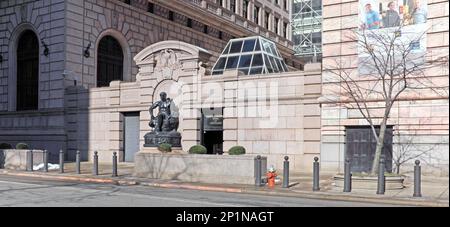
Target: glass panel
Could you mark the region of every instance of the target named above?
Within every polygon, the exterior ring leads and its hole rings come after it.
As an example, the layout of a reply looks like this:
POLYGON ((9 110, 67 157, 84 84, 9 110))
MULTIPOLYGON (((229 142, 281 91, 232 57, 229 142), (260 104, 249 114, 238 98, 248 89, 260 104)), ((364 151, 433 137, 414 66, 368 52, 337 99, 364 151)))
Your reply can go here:
POLYGON ((272 43, 271 43, 267 41, 265 41, 263 47, 264 47, 264 51, 268 52, 269 53, 273 54, 271 48, 272 43))
POLYGON ((228 44, 224 50, 225 51, 221 54, 226 55, 229 53, 229 52, 231 44, 229 42, 228 44))
POLYGON ((279 72, 279 70, 275 62, 275 59, 273 57, 269 57, 270 60, 273 68, 274 73, 275 72, 279 72))
POLYGON ((239 56, 235 56, 233 57, 229 57, 228 60, 226 67, 226 69, 233 69, 237 68, 238 63, 239 59, 239 56))
POLYGON ((272 51, 275 56, 280 57, 280 56, 278 52, 277 46, 275 44, 271 45, 271 47, 272 51))
POLYGON ((263 46, 265 52, 270 53, 271 53, 270 44, 269 43, 265 43, 263 46))
POLYGON ((275 43, 262 37, 235 39, 230 41, 225 48, 221 57, 219 58, 214 66, 212 74, 215 75, 222 74, 225 69, 229 70, 238 69, 247 74, 257 74, 285 72, 288 72, 288 68, 284 60, 280 54, 275 43), (232 56, 225 56, 230 55, 232 56))
POLYGON ((282 64, 280 60, 279 59, 275 59, 276 62, 279 70, 281 71, 279 72, 284 72, 284 67, 283 69, 282 64))
POLYGON ((254 51, 255 45, 255 40, 246 40, 244 43, 243 51, 241 52, 250 52, 254 51))
POLYGON ((267 55, 265 53, 264 57, 267 70, 269 73, 273 73, 273 70, 272 65, 267 55))
POLYGON ((250 73, 249 71, 249 75, 262 74, 263 70, 263 67, 259 67, 255 68, 251 68, 250 73))
POLYGON ((253 60, 252 67, 259 66, 263 66, 264 64, 262 56, 262 54, 255 54, 253 60))
POLYGON ((266 68, 271 68, 272 67, 267 54, 264 54, 264 61, 266 68))
POLYGON ((231 54, 236 53, 240 53, 242 48, 243 42, 244 41, 236 41, 232 43, 231 48, 229 53, 231 54))
POLYGON ((274 56, 278 56, 275 45, 273 44, 270 45, 271 52, 274 56))
POLYGON ((241 56, 241 57, 239 65, 239 68, 250 67, 251 62, 252 58, 252 55, 245 55, 241 56))
POLYGON ((217 63, 214 69, 215 70, 223 70, 225 66, 226 60, 226 59, 227 58, 224 57, 220 58, 217 62, 217 63))
POLYGON ((260 42, 258 38, 257 40, 255 50, 256 51, 260 51, 261 49, 260 42))

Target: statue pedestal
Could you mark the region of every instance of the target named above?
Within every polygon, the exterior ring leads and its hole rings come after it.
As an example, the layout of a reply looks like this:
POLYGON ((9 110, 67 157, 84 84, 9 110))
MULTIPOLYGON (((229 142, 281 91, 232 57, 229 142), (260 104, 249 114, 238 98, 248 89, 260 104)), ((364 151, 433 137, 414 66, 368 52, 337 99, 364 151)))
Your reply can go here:
POLYGON ((157 132, 159 133, 153 132, 147 133, 144 138, 145 138, 145 142, 144 147, 149 148, 157 148, 162 144, 164 143, 171 144, 173 149, 177 148, 181 149, 181 138, 182 138, 180 133, 175 131, 170 131, 172 132, 157 132))
POLYGON ((172 154, 176 155, 183 154, 188 154, 188 153, 183 151, 181 147, 179 148, 172 148, 172 152, 166 153, 161 152, 158 148, 154 147, 145 147, 141 149, 139 153, 154 154, 165 154, 169 155, 172 154))

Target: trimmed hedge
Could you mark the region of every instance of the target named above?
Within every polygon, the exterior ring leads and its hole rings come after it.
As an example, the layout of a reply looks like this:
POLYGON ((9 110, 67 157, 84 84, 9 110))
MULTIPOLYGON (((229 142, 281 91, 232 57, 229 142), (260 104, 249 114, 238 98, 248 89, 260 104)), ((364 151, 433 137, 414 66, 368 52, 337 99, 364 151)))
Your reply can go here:
POLYGON ((158 148, 158 150, 164 153, 167 153, 172 152, 172 146, 171 144, 163 143, 164 144, 160 144, 158 148))
POLYGON ((232 147, 229 151, 229 155, 242 155, 246 154, 246 149, 244 147, 240 146, 234 146, 236 147, 232 147))
POLYGON ((0 150, 12 149, 13 148, 12 145, 11 145, 7 143, 1 143, 0 146, 0 150))
POLYGON ((207 148, 201 145, 196 145, 192 147, 191 147, 189 151, 190 154, 207 154, 207 148))
POLYGON ((30 149, 28 144, 24 143, 19 143, 16 145, 16 149, 21 150, 25 150, 30 149))

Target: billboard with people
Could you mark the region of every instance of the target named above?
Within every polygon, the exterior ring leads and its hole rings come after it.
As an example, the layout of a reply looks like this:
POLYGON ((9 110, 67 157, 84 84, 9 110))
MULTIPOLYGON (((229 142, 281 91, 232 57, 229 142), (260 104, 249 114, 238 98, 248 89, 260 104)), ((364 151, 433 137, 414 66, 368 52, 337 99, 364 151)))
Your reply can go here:
POLYGON ((404 54, 400 47, 397 51, 392 52, 384 50, 391 39, 396 41, 394 46, 405 45, 405 49, 409 48, 410 52, 406 57, 413 62, 424 60, 424 56, 426 51, 426 37, 428 14, 427 0, 359 0, 359 41, 365 45, 359 45, 360 73, 365 74, 372 73, 371 58, 374 58, 374 53, 378 54, 402 54, 396 59, 400 59, 404 54), (371 52, 371 48, 376 51, 371 52))

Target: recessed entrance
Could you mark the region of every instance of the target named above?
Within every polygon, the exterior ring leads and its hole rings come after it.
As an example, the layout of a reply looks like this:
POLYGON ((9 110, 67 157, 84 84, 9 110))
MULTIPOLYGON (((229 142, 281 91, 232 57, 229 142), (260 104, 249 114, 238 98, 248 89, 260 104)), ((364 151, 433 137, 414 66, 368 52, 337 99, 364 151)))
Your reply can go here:
MULTIPOLYGON (((371 171, 372 165, 375 157, 376 143, 376 139, 373 134, 371 127, 357 126, 353 127, 346 127, 346 156, 350 159, 352 172, 363 172, 367 173, 371 171)), ((385 142, 384 148, 382 152, 382 156, 386 161, 386 171, 392 173, 392 163, 393 141, 393 126, 387 127, 384 144, 385 142)), ((379 127, 376 132, 379 133, 379 127)))
POLYGON ((140 133, 140 113, 138 112, 133 112, 129 113, 123 113, 124 121, 123 120, 124 134, 124 156, 123 160, 126 162, 134 162, 134 158, 136 153, 139 152, 139 147, 140 141, 139 137, 140 133))
POLYGON ((207 109, 202 109, 202 145, 206 147, 208 151, 208 154, 223 154, 223 141, 224 143, 223 136, 223 108, 209 108, 207 109))
POLYGON ((20 38, 17 51, 17 111, 37 110, 39 101, 39 44, 38 39, 36 35, 33 31, 28 30, 23 33, 20 38))

